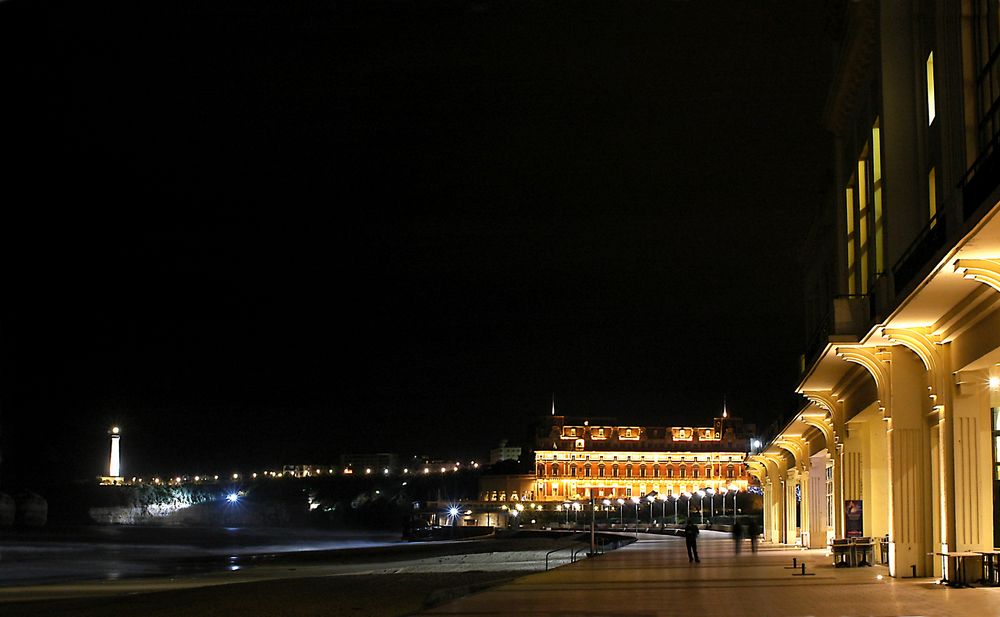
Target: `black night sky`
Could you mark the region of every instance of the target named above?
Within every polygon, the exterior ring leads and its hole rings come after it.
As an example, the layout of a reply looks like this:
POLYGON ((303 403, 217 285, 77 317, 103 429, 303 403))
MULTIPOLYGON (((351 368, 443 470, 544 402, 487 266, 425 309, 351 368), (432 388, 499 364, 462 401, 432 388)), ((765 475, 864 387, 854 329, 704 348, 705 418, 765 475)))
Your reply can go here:
MULTIPOLYGON (((820 122, 829 73, 823 10, 814 3, 687 1, 370 0, 273 2, 186 0, 160 3, 78 1, 45 5, 44 31, 12 71, 28 98, 15 123, 17 164, 7 170, 26 186, 5 226, 6 280, 0 334, 3 373, 1 482, 26 485, 30 473, 93 477, 106 465, 107 429, 121 424, 126 474, 241 470, 284 463, 336 461, 341 452, 389 451, 483 458, 501 437, 520 444, 528 422, 549 412, 553 392, 560 413, 661 425, 708 422, 727 399, 730 410, 762 425, 790 407, 804 340, 799 259, 829 176, 830 141, 820 122)), ((15 29, 24 6, 12 0, 0 4, 15 29)))

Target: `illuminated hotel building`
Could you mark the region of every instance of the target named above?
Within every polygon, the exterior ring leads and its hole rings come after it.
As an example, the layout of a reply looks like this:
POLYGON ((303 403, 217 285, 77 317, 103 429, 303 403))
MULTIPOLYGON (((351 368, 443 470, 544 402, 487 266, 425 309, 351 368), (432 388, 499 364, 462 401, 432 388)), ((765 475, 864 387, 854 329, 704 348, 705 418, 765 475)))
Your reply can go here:
POLYGON ((839 52, 823 119, 834 137, 829 196, 810 239, 810 250, 819 257, 811 268, 808 317, 816 333, 803 358, 799 391, 806 401, 796 413, 780 420, 762 451, 747 460, 764 487, 765 536, 769 541, 823 548, 833 538, 887 536, 889 571, 892 576, 941 576, 943 566, 936 552, 987 551, 1000 544, 1000 145, 1000 7, 995 0, 918 1, 862 0, 827 3, 828 21, 839 52))
POLYGON ((707 488, 718 490, 735 486, 745 492, 749 480, 744 463, 748 441, 742 422, 733 418, 716 418, 712 427, 662 427, 622 426, 605 419, 575 420, 553 415, 536 440, 533 496, 536 501, 559 501, 595 498, 610 499, 641 497, 651 493, 677 495, 707 488))

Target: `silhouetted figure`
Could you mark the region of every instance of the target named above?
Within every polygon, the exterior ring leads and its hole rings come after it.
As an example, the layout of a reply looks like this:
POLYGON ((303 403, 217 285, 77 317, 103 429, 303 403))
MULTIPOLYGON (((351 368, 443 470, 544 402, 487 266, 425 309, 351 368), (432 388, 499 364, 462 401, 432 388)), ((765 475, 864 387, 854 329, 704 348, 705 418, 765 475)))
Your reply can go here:
POLYGON ((697 537, 699 533, 698 527, 692 522, 690 520, 684 528, 687 551, 689 558, 689 562, 700 562, 697 550, 697 537))
POLYGON ((747 533, 751 540, 752 552, 756 554, 758 547, 758 539, 759 531, 755 520, 752 516, 748 522, 747 529, 747 533))
POLYGON ((741 552, 743 536, 743 532, 742 525, 740 522, 734 520, 732 528, 732 536, 734 541, 735 549, 735 553, 738 554, 741 552))

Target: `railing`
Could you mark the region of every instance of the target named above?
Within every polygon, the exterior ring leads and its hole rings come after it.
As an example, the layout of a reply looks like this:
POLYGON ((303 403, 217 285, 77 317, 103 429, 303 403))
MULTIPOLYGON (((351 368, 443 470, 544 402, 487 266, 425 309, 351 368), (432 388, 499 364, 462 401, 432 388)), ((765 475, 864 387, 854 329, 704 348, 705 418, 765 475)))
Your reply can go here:
POLYGON ((853 294, 849 295, 840 295, 833 297, 828 311, 815 329, 803 355, 803 371, 807 371, 818 358, 820 353, 833 335, 847 336, 852 335, 860 335, 865 327, 870 323, 874 315, 874 305, 873 294, 864 295, 853 294))
POLYGON ((982 152, 973 163, 959 184, 963 194, 963 220, 968 220, 978 209, 982 203, 994 190, 1000 183, 1000 134, 995 134, 986 145, 982 152))
POLYGON ((545 570, 548 571, 549 558, 552 554, 562 550, 573 549, 572 545, 567 547, 560 547, 552 550, 546 553, 545 560, 545 570))
POLYGON ((894 288, 897 296, 906 288, 913 279, 945 244, 947 237, 946 218, 944 210, 939 210, 931 219, 907 250, 893 267, 894 288))

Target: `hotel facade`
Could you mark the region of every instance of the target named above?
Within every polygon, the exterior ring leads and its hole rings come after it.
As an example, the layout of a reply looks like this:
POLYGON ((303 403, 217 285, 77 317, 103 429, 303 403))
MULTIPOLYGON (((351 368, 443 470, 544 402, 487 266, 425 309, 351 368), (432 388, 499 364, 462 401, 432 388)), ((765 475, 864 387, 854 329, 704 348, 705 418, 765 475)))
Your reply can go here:
MULTIPOLYGON (((516 499, 538 502, 562 502, 582 500, 627 499, 654 494, 679 496, 710 488, 720 493, 736 489, 745 492, 751 480, 744 463, 749 443, 747 428, 738 419, 720 417, 709 427, 669 427, 623 426, 610 419, 573 419, 562 416, 550 416, 538 431, 534 446, 535 474, 522 479, 516 499)), ((503 501, 510 493, 484 482, 482 501, 503 501)))
POLYGON ((941 576, 942 564, 932 553, 989 550, 1000 544, 1000 204, 1000 6, 995 1, 913 2, 862 0, 829 4, 831 31, 839 50, 824 119, 834 137, 832 193, 810 238, 809 250, 817 256, 810 269, 809 316, 816 334, 804 357, 798 390, 807 402, 792 416, 780 419, 762 451, 747 459, 750 471, 764 486, 765 537, 769 541, 819 547, 848 536, 888 537, 890 575, 941 576))

